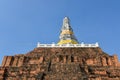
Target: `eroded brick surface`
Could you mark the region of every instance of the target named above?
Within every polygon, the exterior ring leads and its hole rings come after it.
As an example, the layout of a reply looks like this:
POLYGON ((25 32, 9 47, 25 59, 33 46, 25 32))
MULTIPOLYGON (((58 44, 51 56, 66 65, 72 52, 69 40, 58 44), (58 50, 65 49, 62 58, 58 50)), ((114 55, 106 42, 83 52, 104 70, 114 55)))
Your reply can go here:
POLYGON ((7 56, 5 56, 3 60, 2 65, 0 68, 0 80, 120 80, 120 63, 116 55, 110 56, 102 51, 100 48, 35 48, 34 50, 30 52, 23 55, 7 56))

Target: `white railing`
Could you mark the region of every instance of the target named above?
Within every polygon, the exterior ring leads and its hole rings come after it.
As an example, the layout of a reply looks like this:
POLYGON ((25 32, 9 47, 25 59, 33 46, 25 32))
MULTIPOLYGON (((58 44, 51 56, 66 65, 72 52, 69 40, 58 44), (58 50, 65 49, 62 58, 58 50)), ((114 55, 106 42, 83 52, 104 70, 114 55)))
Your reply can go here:
POLYGON ((42 44, 38 43, 37 46, 38 47, 99 47, 99 45, 97 41, 95 44, 83 44, 85 43, 77 44, 60 44, 62 45, 51 43, 53 44, 42 44))

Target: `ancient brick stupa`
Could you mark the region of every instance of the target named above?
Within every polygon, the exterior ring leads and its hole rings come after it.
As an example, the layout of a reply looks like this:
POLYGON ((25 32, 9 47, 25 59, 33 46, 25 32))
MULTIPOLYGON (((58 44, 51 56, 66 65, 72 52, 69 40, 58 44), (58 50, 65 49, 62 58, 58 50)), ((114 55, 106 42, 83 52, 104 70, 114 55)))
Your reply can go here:
POLYGON ((98 43, 92 44, 85 44, 81 42, 78 42, 78 41, 74 35, 72 28, 71 29, 69 18, 65 17, 63 21, 63 24, 60 35, 60 38, 57 44, 54 43, 50 44, 42 44, 38 43, 37 47, 33 50, 25 54, 21 54, 13 56, 4 56, 1 67, 0 68, 0 80, 120 80, 120 64, 116 55, 111 56, 104 52, 103 52, 98 43))

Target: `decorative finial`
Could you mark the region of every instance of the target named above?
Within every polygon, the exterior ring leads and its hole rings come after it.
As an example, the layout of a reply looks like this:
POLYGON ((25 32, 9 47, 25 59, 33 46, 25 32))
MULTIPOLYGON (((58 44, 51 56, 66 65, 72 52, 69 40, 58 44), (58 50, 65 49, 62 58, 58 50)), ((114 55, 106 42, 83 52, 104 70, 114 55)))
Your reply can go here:
POLYGON ((60 35, 59 37, 60 39, 58 43, 59 44, 78 44, 78 42, 75 36, 74 35, 73 30, 70 25, 70 19, 67 17, 66 16, 63 20, 63 23, 60 35))
POLYGON ((68 17, 65 17, 63 20, 63 24, 70 24, 70 22, 68 21, 70 21, 68 17))

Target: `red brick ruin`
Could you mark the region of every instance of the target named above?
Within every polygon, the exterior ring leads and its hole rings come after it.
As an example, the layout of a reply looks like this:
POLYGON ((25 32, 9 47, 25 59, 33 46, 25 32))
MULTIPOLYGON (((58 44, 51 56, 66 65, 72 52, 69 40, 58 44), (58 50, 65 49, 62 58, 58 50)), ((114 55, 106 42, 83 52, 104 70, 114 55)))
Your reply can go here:
POLYGON ((120 63, 116 55, 110 56, 101 50, 102 49, 98 47, 94 48, 82 48, 78 47, 80 48, 36 48, 32 51, 25 54, 21 54, 13 56, 4 56, 1 67, 0 68, 0 80, 120 80, 120 63))

